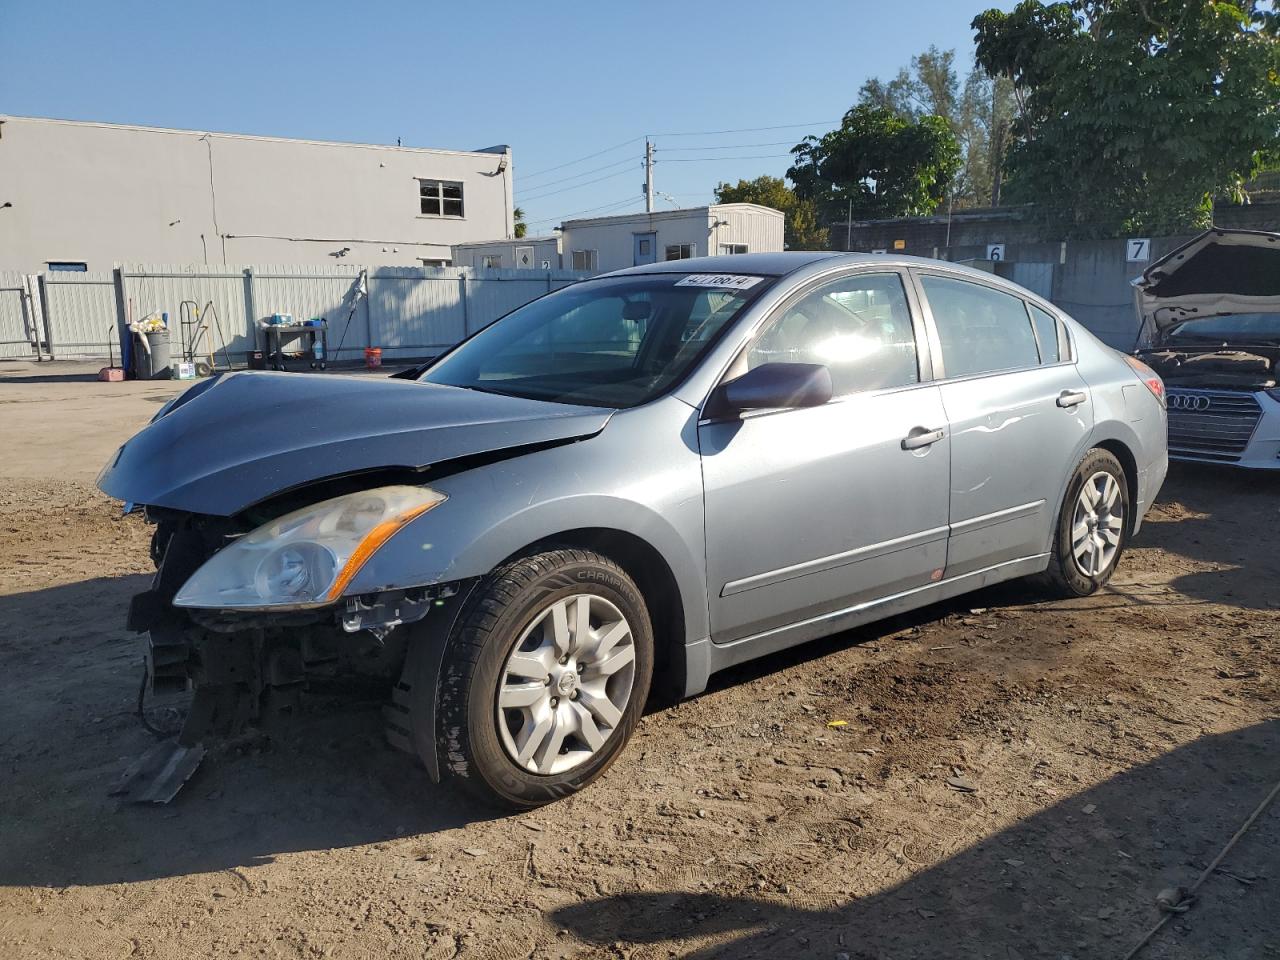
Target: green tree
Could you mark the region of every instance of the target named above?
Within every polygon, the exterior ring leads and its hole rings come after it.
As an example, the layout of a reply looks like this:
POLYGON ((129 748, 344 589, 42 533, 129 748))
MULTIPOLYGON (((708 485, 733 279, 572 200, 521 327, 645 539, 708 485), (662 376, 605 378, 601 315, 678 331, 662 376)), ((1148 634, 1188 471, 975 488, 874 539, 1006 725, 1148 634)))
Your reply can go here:
POLYGON ((524 220, 525 214, 521 207, 515 207, 513 210, 513 232, 516 239, 525 238, 527 231, 527 226, 524 220))
POLYGON ((1012 84, 1017 103, 1016 142, 1009 156, 1009 194, 1036 205, 1045 220, 1068 236, 1105 236, 1131 232, 1161 234, 1207 226, 1212 219, 1212 196, 1239 194, 1243 183, 1280 151, 1280 15, 1269 0, 1072 0, 1052 3, 1024 0, 1009 13, 991 9, 974 19, 978 61, 989 74, 1012 84))
POLYGON ((943 200, 961 164, 960 148, 947 120, 930 114, 911 121, 888 108, 860 104, 847 111, 840 127, 820 137, 810 136, 791 150, 795 160, 787 174, 799 198, 814 202, 826 217, 844 217, 851 207, 854 218, 884 218, 932 213, 943 200))
POLYGON ((784 212, 785 246, 789 249, 825 249, 827 244, 827 230, 818 225, 817 211, 812 201, 800 200, 783 179, 766 175, 750 180, 739 180, 736 185, 721 183, 715 189, 716 203, 754 203, 784 212))
POLYGON ((972 68, 962 85, 955 67, 955 51, 932 47, 912 59, 910 69, 904 68, 889 82, 872 77, 859 89, 859 104, 888 110, 913 122, 931 114, 946 120, 961 149, 962 165, 951 186, 951 198, 959 207, 998 202, 1004 155, 1009 142, 1008 125, 1013 114, 1012 84, 1004 79, 991 80, 981 68, 972 68))

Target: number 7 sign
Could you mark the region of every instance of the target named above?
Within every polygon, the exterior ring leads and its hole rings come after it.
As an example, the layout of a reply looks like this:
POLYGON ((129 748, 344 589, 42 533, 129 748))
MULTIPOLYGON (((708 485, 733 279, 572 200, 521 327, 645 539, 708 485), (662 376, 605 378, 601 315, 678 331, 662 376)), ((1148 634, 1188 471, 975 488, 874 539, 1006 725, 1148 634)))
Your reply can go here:
POLYGON ((1126 256, 1127 262, 1144 262, 1150 260, 1150 238, 1135 238, 1127 240, 1126 256))

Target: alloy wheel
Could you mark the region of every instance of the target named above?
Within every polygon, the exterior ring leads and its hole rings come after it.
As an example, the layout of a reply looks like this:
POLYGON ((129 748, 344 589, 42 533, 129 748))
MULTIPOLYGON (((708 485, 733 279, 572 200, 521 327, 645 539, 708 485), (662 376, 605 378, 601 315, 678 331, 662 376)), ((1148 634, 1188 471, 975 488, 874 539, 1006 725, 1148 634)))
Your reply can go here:
POLYGON ((1100 471, 1091 476, 1082 486, 1074 509, 1071 532, 1073 558, 1081 572, 1088 577, 1102 576, 1114 561, 1119 549, 1124 526, 1124 504, 1119 483, 1110 472, 1100 471))
POLYGON ((512 649, 500 677, 496 701, 498 731, 506 753, 517 765, 531 772, 546 775, 566 773, 593 758, 621 723, 631 695, 635 674, 635 647, 630 626, 615 604, 595 594, 580 594, 556 600, 535 616, 512 649))

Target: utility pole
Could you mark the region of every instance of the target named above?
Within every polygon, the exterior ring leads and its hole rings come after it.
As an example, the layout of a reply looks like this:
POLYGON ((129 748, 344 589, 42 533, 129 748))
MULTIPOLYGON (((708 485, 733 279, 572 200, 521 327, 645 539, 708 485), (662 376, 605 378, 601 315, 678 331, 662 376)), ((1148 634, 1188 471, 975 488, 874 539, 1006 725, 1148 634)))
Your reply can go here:
POLYGON ((654 197, 653 164, 654 148, 651 142, 646 138, 645 157, 644 165, 645 169, 645 182, 646 212, 652 213, 654 209, 654 197))

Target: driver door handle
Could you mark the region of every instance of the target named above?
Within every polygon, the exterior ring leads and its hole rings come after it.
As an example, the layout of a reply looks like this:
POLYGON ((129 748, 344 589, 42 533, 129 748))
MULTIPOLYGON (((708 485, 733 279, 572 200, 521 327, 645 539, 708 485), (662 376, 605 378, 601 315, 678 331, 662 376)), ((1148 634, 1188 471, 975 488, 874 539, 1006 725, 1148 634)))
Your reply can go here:
POLYGON ((1064 390, 1059 395, 1056 402, 1059 407, 1064 408, 1071 408, 1084 403, 1087 399, 1087 394, 1083 391, 1064 390))
POLYGON ((930 446, 945 437, 945 430, 941 428, 931 430, 921 427, 916 427, 900 442, 903 450, 914 450, 930 446))

